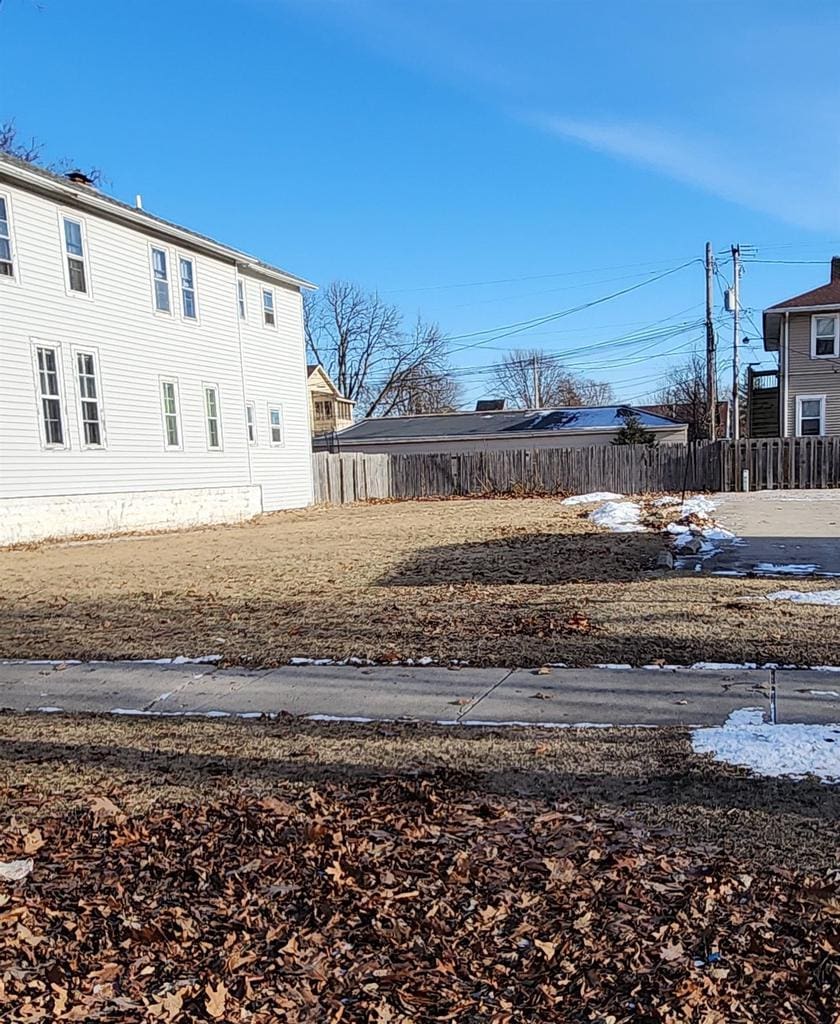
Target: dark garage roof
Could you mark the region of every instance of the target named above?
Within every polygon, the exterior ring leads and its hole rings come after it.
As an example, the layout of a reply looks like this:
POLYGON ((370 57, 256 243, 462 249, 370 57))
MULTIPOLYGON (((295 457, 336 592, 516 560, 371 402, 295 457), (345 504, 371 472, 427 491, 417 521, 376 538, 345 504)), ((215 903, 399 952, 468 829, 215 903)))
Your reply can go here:
POLYGON ((364 419, 339 433, 340 441, 411 440, 423 438, 456 438, 519 433, 574 433, 592 430, 617 430, 623 425, 622 411, 629 409, 637 415, 643 426, 650 429, 665 429, 683 425, 680 421, 627 406, 607 406, 603 407, 571 407, 536 410, 518 410, 494 412, 467 412, 364 419))

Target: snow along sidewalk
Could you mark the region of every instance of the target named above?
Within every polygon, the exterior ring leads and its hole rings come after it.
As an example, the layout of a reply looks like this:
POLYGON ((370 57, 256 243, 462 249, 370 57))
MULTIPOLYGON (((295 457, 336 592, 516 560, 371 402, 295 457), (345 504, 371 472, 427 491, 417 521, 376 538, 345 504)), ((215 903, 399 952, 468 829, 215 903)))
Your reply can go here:
POLYGON ((840 675, 827 670, 775 670, 735 666, 560 668, 550 670, 379 666, 288 666, 267 670, 216 667, 213 663, 181 661, 173 663, 109 662, 80 663, 0 662, 0 707, 20 711, 89 712, 146 715, 255 716, 284 713, 330 719, 379 720, 411 719, 441 723, 488 725, 514 723, 554 726, 594 725, 643 726, 685 725, 720 726, 738 708, 759 707, 768 720, 830 723, 840 721, 840 675))

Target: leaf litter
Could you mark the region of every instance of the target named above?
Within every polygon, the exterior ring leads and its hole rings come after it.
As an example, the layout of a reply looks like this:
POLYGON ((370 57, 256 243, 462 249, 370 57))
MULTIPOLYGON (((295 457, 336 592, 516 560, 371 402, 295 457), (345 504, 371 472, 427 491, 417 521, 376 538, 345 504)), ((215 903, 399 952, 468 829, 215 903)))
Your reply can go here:
POLYGON ((447 1021, 504 1023, 542 1021, 685 1024, 833 1022, 840 1007, 840 875, 806 874, 789 867, 752 873, 737 858, 686 845, 602 811, 584 815, 572 804, 471 792, 458 772, 438 771, 390 776, 353 786, 329 782, 280 797, 246 794, 131 812, 98 793, 63 815, 43 806, 36 837, 13 820, 0 835, 6 848, 37 847, 32 875, 0 885, 0 1017, 9 1021, 114 1021, 385 1022, 395 1024, 447 1021))

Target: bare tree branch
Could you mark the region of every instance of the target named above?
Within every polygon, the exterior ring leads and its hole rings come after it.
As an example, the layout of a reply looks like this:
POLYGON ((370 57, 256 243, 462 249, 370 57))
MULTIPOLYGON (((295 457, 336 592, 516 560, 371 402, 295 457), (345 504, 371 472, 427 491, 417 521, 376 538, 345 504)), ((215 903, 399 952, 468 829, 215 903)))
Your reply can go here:
MULTIPOLYGON (((26 139, 21 136, 17 128, 14 118, 0 123, 0 151, 30 163, 41 166, 45 169, 57 174, 64 174, 76 168, 75 163, 67 158, 63 158, 46 164, 42 161, 43 149, 43 144, 34 137, 26 139)), ((85 172, 92 184, 99 185, 105 181, 102 169, 91 168, 85 172)))
POLYGON ((555 358, 538 349, 516 349, 507 354, 495 372, 492 385, 495 393, 521 408, 529 409, 536 406, 534 391, 534 360, 537 365, 539 381, 540 403, 543 407, 561 406, 601 405, 610 403, 614 397, 610 384, 573 375, 555 358))
POLYGON ((435 411, 454 407, 458 399, 457 385, 448 373, 446 344, 439 327, 418 319, 411 331, 405 331, 401 313, 396 307, 385 302, 375 293, 366 293, 356 284, 336 280, 323 291, 305 299, 305 324, 307 348, 313 360, 323 365, 342 394, 356 402, 364 417, 435 411))

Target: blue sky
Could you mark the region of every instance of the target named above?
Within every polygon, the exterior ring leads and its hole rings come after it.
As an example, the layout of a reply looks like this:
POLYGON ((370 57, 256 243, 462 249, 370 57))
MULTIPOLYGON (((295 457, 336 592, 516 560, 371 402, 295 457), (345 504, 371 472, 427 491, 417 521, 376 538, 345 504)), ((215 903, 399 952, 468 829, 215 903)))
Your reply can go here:
MULTIPOLYGON (((464 378, 468 400, 487 392, 481 370, 514 344, 567 353, 570 367, 613 383, 624 400, 643 400, 656 390, 660 374, 689 354, 701 330, 650 339, 648 327, 689 324, 702 316, 703 282, 699 262, 615 300, 506 338, 480 332, 574 308, 701 256, 707 238, 723 251, 735 240, 756 250, 758 261, 748 263, 742 283, 744 305, 753 310, 825 281, 829 256, 840 251, 840 6, 832 0, 681 0, 517 0, 110 0, 5 0, 0 8, 0 42, 4 55, 0 118, 15 116, 20 129, 45 141, 49 154, 104 168, 114 194, 129 201, 141 191, 147 209, 234 244, 322 284, 340 276, 379 291, 413 318, 419 311, 452 335, 452 365, 477 372, 464 378), (604 343, 634 332, 644 337, 615 349, 604 343)), ((731 329, 723 324, 720 362, 729 361, 731 329)), ((763 358, 758 344, 742 353, 744 362, 763 358)))

